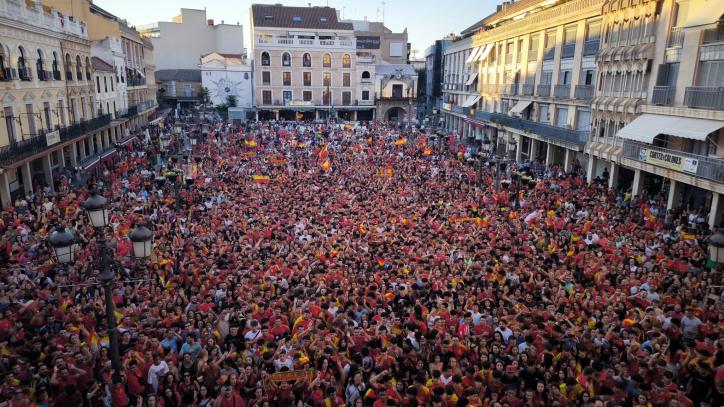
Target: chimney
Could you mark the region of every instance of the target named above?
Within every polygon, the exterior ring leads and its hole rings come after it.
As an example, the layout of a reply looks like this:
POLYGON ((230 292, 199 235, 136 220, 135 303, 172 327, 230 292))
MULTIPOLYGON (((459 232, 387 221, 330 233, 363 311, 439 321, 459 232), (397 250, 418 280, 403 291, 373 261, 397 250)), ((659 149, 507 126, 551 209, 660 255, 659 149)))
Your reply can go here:
POLYGON ((208 19, 207 21, 207 25, 212 26, 214 25, 214 19, 208 19))
POLYGON ((224 24, 224 20, 221 20, 221 24, 223 25, 224 24))

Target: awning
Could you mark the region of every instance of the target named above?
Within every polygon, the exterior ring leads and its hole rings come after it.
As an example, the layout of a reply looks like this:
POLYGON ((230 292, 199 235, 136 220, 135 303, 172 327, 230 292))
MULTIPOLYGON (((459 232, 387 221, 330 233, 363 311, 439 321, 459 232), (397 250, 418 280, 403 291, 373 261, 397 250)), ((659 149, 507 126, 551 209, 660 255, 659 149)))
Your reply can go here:
POLYGON ((489 55, 493 47, 493 44, 487 44, 485 48, 476 59, 476 61, 485 61, 489 55))
POLYGON ((513 107, 509 112, 510 115, 517 114, 521 114, 532 102, 533 101, 523 100, 519 100, 513 107))
POLYGON ((476 60, 476 58, 479 54, 481 51, 483 47, 478 47, 474 49, 466 60, 465 63, 468 64, 476 60))
POLYGON ((711 133, 724 127, 724 121, 720 121, 712 120, 653 114, 642 114, 627 125, 618 131, 617 136, 626 139, 633 140, 650 144, 658 134, 662 134, 702 141, 706 140, 707 136, 711 133))
POLYGON ((97 156, 89 160, 83 162, 81 165, 83 171, 87 171, 96 167, 100 162, 100 158, 97 156))
POLYGON ((473 81, 474 82, 478 75, 477 71, 476 73, 472 74, 465 84, 468 86, 472 85, 473 81))
POLYGON ((101 154, 100 159, 103 160, 110 158, 112 158, 117 154, 117 150, 114 148, 112 148, 108 150, 101 154))
POLYGON ((125 146, 133 142, 136 138, 135 136, 127 139, 120 143, 118 144, 121 146, 125 146))
POLYGON ((474 95, 469 97, 465 100, 465 101, 461 106, 466 108, 471 106, 477 102, 481 97, 480 95, 474 95))
POLYGON ((161 116, 149 122, 149 125, 156 125, 164 119, 164 116, 161 116))

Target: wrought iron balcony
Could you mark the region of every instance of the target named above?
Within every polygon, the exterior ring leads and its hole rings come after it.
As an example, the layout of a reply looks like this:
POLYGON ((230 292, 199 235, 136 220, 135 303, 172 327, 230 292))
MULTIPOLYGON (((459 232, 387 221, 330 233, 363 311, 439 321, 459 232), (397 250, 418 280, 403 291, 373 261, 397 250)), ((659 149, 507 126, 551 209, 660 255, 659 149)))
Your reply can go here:
POLYGON ((549 97, 551 93, 551 84, 539 84, 537 87, 536 95, 539 96, 545 97, 549 97))
POLYGON ((489 119, 485 119, 501 125, 514 128, 535 134, 542 138, 549 140, 561 141, 575 144, 582 148, 587 141, 590 131, 584 130, 579 130, 564 128, 520 118, 514 117, 499 113, 492 113, 489 119))
POLYGON ((697 108, 716 109, 724 109, 724 87, 687 87, 685 91, 684 104, 689 107, 697 108))
POLYGON ((683 46, 684 37, 684 33, 680 27, 672 27, 668 40, 667 44, 667 48, 674 48, 683 46))
POLYGON ((562 46, 561 57, 562 59, 569 58, 573 58, 573 57, 575 53, 575 43, 567 43, 569 44, 565 44, 562 46))
POLYGON ((528 96, 532 96, 534 93, 534 85, 532 84, 524 84, 520 86, 521 94, 521 95, 528 96))
POLYGON ((588 100, 592 99, 593 93, 594 93, 594 89, 592 85, 576 85, 574 89, 574 98, 577 99, 588 100))
POLYGON ((554 96, 557 98, 570 98, 570 92, 571 86, 567 84, 558 84, 554 86, 554 96))
MULTIPOLYGON (((6 146, 0 147, 0 166, 6 166, 43 152, 49 149, 52 146, 48 146, 46 137, 47 131, 41 130, 39 134, 27 139, 12 143, 6 146)), ((111 114, 96 117, 96 118, 59 129, 59 133, 61 142, 70 141, 81 137, 98 130, 110 124, 111 118, 111 114)))
POLYGON ((652 103, 657 105, 672 106, 674 102, 675 92, 676 87, 672 86, 655 86, 653 90, 652 103))
POLYGON ((631 140, 624 140, 623 145, 623 156, 634 160, 641 161, 641 150, 652 150, 671 155, 697 160, 696 172, 695 176, 719 182, 724 182, 724 159, 716 157, 698 155, 677 150, 673 150, 654 146, 650 144, 643 143, 631 140))
POLYGON ((600 44, 600 40, 598 39, 594 39, 596 40, 590 40, 585 42, 584 44, 583 55, 585 56, 596 55, 598 51, 600 44))

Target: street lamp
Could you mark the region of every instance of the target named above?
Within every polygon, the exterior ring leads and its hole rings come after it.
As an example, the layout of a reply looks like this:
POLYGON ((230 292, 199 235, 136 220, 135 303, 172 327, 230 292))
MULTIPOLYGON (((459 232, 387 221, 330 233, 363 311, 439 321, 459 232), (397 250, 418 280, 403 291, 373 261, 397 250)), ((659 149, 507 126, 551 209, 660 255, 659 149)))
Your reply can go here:
POLYGON ((73 235, 67 232, 62 228, 59 227, 58 230, 52 233, 48 241, 53 250, 58 263, 65 264, 72 263, 74 259, 74 254, 73 246, 75 239, 73 235))
POLYGON ((712 261, 720 265, 724 263, 724 230, 720 229, 717 232, 708 238, 707 241, 709 249, 709 256, 712 261))
MULTIPOLYGON (((120 360, 118 345, 118 335, 115 316, 112 291, 115 278, 115 270, 121 267, 120 263, 112 258, 107 246, 104 229, 108 224, 108 218, 107 199, 94 190, 84 203, 82 207, 86 210, 90 222, 95 229, 99 248, 99 259, 97 266, 100 271, 98 280, 104 288, 105 294, 105 309, 109 334, 111 359, 112 367, 116 375, 120 374, 122 367, 120 360)), ((150 254, 150 247, 152 240, 152 234, 148 229, 142 230, 138 228, 130 234, 137 240, 133 240, 133 255, 137 258, 147 258, 150 254)))

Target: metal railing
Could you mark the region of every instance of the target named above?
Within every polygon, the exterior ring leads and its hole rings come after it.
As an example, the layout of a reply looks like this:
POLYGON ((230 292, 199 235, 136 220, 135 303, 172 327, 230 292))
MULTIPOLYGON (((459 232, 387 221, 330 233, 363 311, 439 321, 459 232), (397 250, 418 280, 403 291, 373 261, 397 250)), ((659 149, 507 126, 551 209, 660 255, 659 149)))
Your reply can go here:
POLYGON ((594 92, 594 89, 592 85, 576 85, 574 89, 574 98, 576 99, 591 100, 594 92))
POLYGON ((466 108, 462 106, 452 106, 452 112, 465 115, 466 114, 468 113, 466 108))
POLYGON ((558 85, 554 85, 554 96, 557 98, 570 98, 570 94, 571 86, 567 84, 556 84, 558 85))
POLYGON ((668 40, 667 44, 667 48, 682 47, 684 39, 684 33, 680 27, 672 27, 668 40))
POLYGON ((142 86, 146 85, 146 79, 144 78, 127 78, 127 86, 142 86))
POLYGON ((654 150, 666 154, 670 154, 696 160, 696 176, 699 177, 720 182, 724 182, 724 159, 715 157, 698 155, 681 151, 668 149, 654 146, 650 144, 643 143, 631 140, 624 140, 623 145, 623 156, 634 160, 641 161, 641 150, 654 150))
POLYGON ((687 87, 685 91, 684 104, 685 106, 697 108, 716 109, 724 109, 724 87, 687 87))
POLYGON ((124 118, 128 118, 135 117, 138 113, 138 107, 136 106, 131 106, 129 107, 119 115, 116 116, 119 117, 124 118))
POLYGON ((549 97, 551 93, 551 84, 540 84, 538 85, 537 86, 536 95, 538 96, 549 97))
POLYGON ((524 84, 520 86, 520 94, 526 96, 532 96, 534 93, 534 85, 532 84, 524 84))
POLYGON ((495 113, 484 111, 479 110, 475 112, 475 118, 479 120, 488 121, 492 121, 492 119, 494 114, 495 113))
POLYGON ((581 147, 587 142, 590 131, 586 130, 579 130, 564 128, 520 118, 514 117, 499 113, 492 113, 489 120, 504 126, 516 128, 524 131, 533 133, 545 139, 552 140, 562 141, 575 144, 581 147))
POLYGON ((561 56, 562 59, 569 58, 573 58, 573 57, 575 53, 575 43, 570 43, 562 45, 561 56))
MULTIPOLYGON (((41 130, 38 135, 30 138, 9 144, 0 148, 0 166, 6 166, 47 150, 51 147, 47 143, 46 135, 47 131, 41 130)), ((68 127, 60 128, 59 133, 61 142, 70 141, 100 129, 110 124, 111 119, 111 115, 107 114, 90 120, 74 124, 68 127)))
POLYGON ((724 41, 724 22, 721 21, 714 26, 715 27, 709 28, 704 30, 703 38, 702 42, 706 44, 707 43, 717 42, 724 41))
POLYGON ((657 105, 672 106, 674 102, 675 92, 676 87, 672 86, 655 86, 653 90, 652 101, 653 104, 657 105))
POLYGON ((585 56, 596 55, 599 49, 600 45, 600 39, 596 39, 594 40, 585 41, 583 51, 583 55, 585 56))

